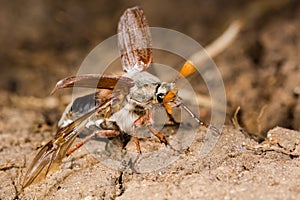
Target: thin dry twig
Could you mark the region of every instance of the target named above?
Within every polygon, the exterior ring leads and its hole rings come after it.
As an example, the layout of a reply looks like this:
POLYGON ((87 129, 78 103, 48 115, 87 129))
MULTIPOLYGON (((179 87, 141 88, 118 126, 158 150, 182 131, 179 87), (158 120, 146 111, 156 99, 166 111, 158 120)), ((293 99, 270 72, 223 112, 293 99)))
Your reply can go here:
POLYGON ((267 105, 264 105, 261 109, 259 115, 258 114, 257 120, 258 132, 261 133, 262 129, 262 124, 260 123, 263 116, 265 112, 265 110, 267 107, 267 105))
POLYGON ((284 149, 281 147, 276 146, 272 145, 265 145, 265 144, 263 145, 251 146, 243 144, 242 146, 246 149, 252 151, 256 153, 259 153, 271 151, 278 153, 280 153, 286 155, 295 157, 299 157, 300 155, 299 153, 295 152, 291 152, 285 149, 284 149))
POLYGON ((240 110, 240 106, 238 106, 236 110, 232 119, 233 126, 237 129, 241 130, 242 128, 239 123, 238 121, 238 117, 237 116, 240 110))
POLYGON ((207 59, 216 57, 218 55, 231 45, 232 43, 237 36, 241 29, 243 25, 243 23, 239 20, 234 20, 221 36, 214 40, 212 43, 205 47, 205 50, 200 51, 193 54, 189 59, 195 66, 200 65, 204 63, 207 59))
MULTIPOLYGON (((234 20, 230 25, 221 36, 220 36, 202 50, 195 53, 188 59, 194 66, 200 66, 205 63, 208 59, 216 57, 218 55, 231 45, 237 36, 241 29, 243 25, 243 23, 239 20, 234 20)), ((211 101, 207 101, 207 99, 204 99, 203 96, 197 96, 199 102, 205 101, 204 107, 211 107, 211 101)))

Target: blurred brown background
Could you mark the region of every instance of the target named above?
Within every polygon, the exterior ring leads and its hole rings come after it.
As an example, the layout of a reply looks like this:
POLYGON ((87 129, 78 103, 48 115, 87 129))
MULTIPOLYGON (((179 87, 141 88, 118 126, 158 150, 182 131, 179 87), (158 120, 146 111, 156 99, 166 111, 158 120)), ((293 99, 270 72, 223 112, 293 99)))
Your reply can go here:
POLYGON ((241 125, 251 132, 264 132, 270 128, 278 125, 299 130, 299 104, 298 96, 293 91, 299 84, 297 76, 299 72, 299 59, 296 55, 299 50, 299 7, 298 1, 278 0, 273 1, 205 0, 177 1, 172 0, 162 1, 157 0, 149 1, 126 1, 122 0, 112 1, 105 0, 89 1, 70 1, 30 0, 26 2, 2 0, 0 10, 0 88, 4 95, 34 96, 43 98, 47 96, 57 81, 64 77, 75 74, 84 58, 97 44, 116 33, 116 27, 119 18, 126 8, 136 5, 140 5, 145 10, 150 26, 170 28, 184 33, 193 38, 203 45, 210 43, 221 34, 233 19, 243 19, 244 27, 241 33, 234 43, 223 53, 215 59, 224 79, 228 97, 228 124, 235 109, 241 105, 241 111, 239 117, 241 125))
MULTIPOLYGON (((170 0, 91 0, 87 1, 77 0, 36 0, 20 1, 0 0, 0 183, 0 199, 108 199, 157 198, 161 199, 188 198, 219 199, 299 199, 300 190, 299 179, 299 132, 273 127, 280 126, 300 131, 300 125, 300 0, 192 0, 188 1, 170 0), (56 131, 56 124, 70 98, 71 90, 60 91, 49 98, 50 92, 58 80, 76 73, 84 58, 96 45, 115 34, 118 21, 125 9, 139 4, 144 10, 150 26, 167 28, 179 31, 191 37, 204 46, 210 43, 221 34, 233 20, 240 19, 244 25, 239 35, 228 48, 214 59, 223 77, 227 95, 227 118, 226 125, 218 142, 211 154, 204 159, 199 159, 198 153, 206 135, 204 130, 200 129, 190 149, 171 165, 158 171, 142 174, 119 173, 104 166, 83 148, 73 154, 69 160, 65 162, 57 173, 49 176, 38 184, 28 188, 20 195, 20 181, 39 148, 51 139, 56 131), (272 138, 268 137, 263 144, 269 144, 261 148, 260 144, 244 135, 247 132, 262 139, 269 132, 272 138), (237 118, 241 128, 232 126, 231 119, 235 111, 240 106, 237 118)), ((199 84, 199 77, 188 77, 192 84, 198 84, 202 96, 208 96, 204 84, 199 84)), ((148 138, 142 141, 142 148, 151 148, 161 144, 156 140, 148 138)), ((210 106, 201 105, 200 114, 204 121, 209 122, 210 106)), ((172 63, 177 67, 181 63, 172 63)))

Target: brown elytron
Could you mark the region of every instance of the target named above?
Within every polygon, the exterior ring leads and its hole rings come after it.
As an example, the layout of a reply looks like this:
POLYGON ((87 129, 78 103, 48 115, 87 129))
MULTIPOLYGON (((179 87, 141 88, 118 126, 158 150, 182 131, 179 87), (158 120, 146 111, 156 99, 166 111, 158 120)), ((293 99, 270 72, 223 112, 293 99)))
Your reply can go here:
POLYGON ((146 18, 142 9, 136 8, 127 9, 121 17, 118 24, 118 39, 119 49, 121 54, 121 58, 123 69, 126 72, 131 71, 134 66, 137 65, 142 68, 143 71, 148 68, 152 61, 152 45, 150 31, 146 18))
MULTIPOLYGON (((122 135, 131 135, 134 139, 137 148, 137 152, 141 153, 139 142, 136 132, 137 127, 145 126, 164 144, 169 145, 167 139, 158 131, 153 127, 151 117, 151 108, 155 105, 162 105, 170 117, 172 113, 172 108, 180 106, 190 114, 200 125, 207 126, 183 104, 177 93, 178 89, 175 85, 175 82, 163 82, 156 77, 146 71, 152 61, 151 35, 147 22, 142 9, 138 7, 134 7, 126 10, 120 19, 118 27, 118 38, 122 64, 123 69, 126 73, 122 76, 92 75, 84 75, 68 77, 58 82, 52 93, 59 89, 70 87, 79 87, 98 88, 96 93, 77 98, 72 102, 70 107, 67 108, 58 124, 58 129, 55 136, 42 148, 33 160, 26 173, 22 184, 23 188, 29 185, 42 175, 45 176, 51 169, 55 168, 61 163, 62 159, 70 154, 94 137, 98 137, 109 138, 122 135), (88 125, 92 122, 98 128, 91 130, 89 135, 79 143, 72 147, 74 141, 83 128, 89 128, 88 125)), ((179 73, 178 78, 187 76, 195 71, 194 66, 187 61, 179 73)))

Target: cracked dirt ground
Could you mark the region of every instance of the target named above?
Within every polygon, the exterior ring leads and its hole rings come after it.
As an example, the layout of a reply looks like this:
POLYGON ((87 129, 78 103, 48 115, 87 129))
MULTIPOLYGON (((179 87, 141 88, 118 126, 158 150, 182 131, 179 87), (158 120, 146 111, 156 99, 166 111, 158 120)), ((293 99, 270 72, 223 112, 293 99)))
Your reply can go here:
MULTIPOLYGON (((300 199, 300 151, 299 147, 300 137, 300 91, 300 62, 299 58, 300 42, 300 6, 298 1, 275 0, 273 4, 256 4, 251 1, 240 2, 236 0, 228 1, 215 0, 211 1, 195 1, 189 4, 179 1, 142 1, 125 2, 95 1, 50 2, 31 0, 21 6, 16 1, 4 1, 0 9, 0 59, 0 103, 0 199, 168 199, 300 199), (53 136, 56 124, 70 98, 71 91, 67 90, 48 97, 49 93, 59 79, 76 73, 83 59, 94 46, 115 33, 118 19, 125 9, 136 4, 141 5, 144 9, 150 25, 170 28, 183 32, 205 45, 218 36, 233 19, 243 16, 249 6, 252 14, 247 16, 245 26, 233 44, 223 53, 214 59, 222 75, 226 89, 228 104, 226 125, 214 150, 203 159, 199 159, 199 152, 205 136, 205 128, 200 128, 189 150, 171 165, 153 172, 140 174, 115 171, 103 165, 84 148, 76 152, 62 165, 60 170, 50 175, 44 180, 27 188, 21 193, 19 182, 39 148, 53 136), (241 108, 237 116, 240 127, 232 125, 231 120, 238 106, 241 108), (259 142, 252 138, 258 138, 259 142)), ((162 147, 156 139, 141 140, 141 147, 162 147)), ((201 115, 208 121, 209 108, 201 107, 201 115)), ((197 77, 190 77, 191 83, 198 83, 197 77)), ((205 93, 205 86, 199 84, 199 91, 205 93)), ((173 66, 179 65, 169 60, 165 62, 173 66)), ((127 148, 135 147, 131 142, 127 148)))

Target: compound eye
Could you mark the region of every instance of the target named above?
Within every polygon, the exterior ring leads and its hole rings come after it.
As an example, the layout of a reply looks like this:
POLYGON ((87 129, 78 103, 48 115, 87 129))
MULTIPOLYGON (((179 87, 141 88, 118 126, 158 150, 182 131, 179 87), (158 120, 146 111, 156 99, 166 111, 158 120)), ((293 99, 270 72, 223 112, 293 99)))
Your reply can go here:
POLYGON ((157 101, 160 103, 162 103, 165 95, 163 93, 159 93, 158 95, 157 93, 157 101))

